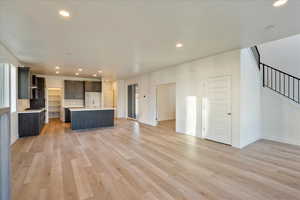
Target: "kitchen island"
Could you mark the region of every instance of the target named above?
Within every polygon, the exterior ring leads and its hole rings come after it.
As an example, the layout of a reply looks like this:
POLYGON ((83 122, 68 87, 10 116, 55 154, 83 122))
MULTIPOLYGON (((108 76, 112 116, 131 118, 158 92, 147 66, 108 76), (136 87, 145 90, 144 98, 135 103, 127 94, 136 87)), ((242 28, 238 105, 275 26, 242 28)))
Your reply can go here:
POLYGON ((69 108, 71 117, 71 129, 74 130, 87 129, 103 127, 107 127, 114 126, 114 108, 69 108))

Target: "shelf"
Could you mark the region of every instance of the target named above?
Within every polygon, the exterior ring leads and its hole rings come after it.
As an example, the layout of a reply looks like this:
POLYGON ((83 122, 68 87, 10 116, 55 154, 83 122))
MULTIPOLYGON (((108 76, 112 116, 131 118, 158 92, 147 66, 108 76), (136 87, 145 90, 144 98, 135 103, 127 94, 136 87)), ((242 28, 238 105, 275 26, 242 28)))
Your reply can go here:
POLYGON ((59 103, 58 105, 48 105, 48 107, 60 107, 59 103))
POLYGON ((60 102, 62 100, 58 99, 48 99, 48 101, 56 101, 60 102))
POLYGON ((49 113, 54 112, 60 112, 60 110, 50 110, 49 108, 49 113))
POLYGON ((48 90, 48 100, 47 98, 48 104, 48 114, 49 118, 58 118, 60 117, 61 107, 61 100, 62 102, 61 95, 61 90, 48 90))

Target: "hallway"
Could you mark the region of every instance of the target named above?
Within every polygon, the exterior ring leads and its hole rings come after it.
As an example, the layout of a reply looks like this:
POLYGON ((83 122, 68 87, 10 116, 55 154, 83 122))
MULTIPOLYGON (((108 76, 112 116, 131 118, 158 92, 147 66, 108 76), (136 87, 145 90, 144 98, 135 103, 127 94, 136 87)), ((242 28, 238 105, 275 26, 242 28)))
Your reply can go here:
POLYGON ((12 146, 12 188, 13 200, 101 200, 109 199, 120 200, 137 200, 206 199, 265 199, 300 199, 300 148, 295 146, 262 140, 240 150, 228 146, 189 136, 175 133, 162 127, 153 127, 126 120, 117 120, 115 128, 108 128, 77 132, 72 132, 68 125, 56 120, 46 125, 41 136, 20 139, 12 146))

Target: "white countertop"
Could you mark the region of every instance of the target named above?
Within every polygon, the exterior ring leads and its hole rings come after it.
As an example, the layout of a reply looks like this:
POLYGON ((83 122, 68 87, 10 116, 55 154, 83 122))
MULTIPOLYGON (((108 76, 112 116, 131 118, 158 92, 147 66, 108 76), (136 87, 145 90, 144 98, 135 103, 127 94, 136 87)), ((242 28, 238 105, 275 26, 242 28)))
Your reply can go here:
POLYGON ((73 111, 94 111, 109 110, 115 110, 115 108, 71 108, 68 110, 73 111))
POLYGON ((43 109, 38 109, 26 110, 18 112, 19 114, 24 113, 39 113, 46 110, 44 109, 46 108, 41 108, 43 109))
POLYGON ((64 106, 64 108, 68 108, 72 109, 77 108, 86 108, 83 106, 64 106))

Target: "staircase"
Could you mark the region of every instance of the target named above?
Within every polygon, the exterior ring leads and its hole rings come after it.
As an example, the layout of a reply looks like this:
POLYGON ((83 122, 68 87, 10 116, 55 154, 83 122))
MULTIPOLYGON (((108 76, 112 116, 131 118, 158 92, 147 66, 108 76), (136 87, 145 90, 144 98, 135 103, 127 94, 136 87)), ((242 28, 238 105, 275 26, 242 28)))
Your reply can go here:
POLYGON ((258 65, 259 69, 262 70, 263 86, 264 87, 268 88, 281 95, 291 100, 296 103, 300 104, 300 78, 294 76, 261 62, 259 50, 258 50, 257 46, 253 46, 255 47, 251 47, 251 49, 256 60, 258 65))

